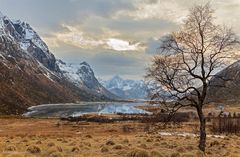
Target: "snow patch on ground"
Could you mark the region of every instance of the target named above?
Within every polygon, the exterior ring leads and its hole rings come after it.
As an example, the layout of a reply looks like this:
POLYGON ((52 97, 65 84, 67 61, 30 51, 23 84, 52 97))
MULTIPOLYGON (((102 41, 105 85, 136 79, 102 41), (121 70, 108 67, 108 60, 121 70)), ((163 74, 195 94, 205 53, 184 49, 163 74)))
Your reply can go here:
MULTIPOLYGON (((178 136, 187 137, 185 136, 194 137, 198 137, 199 135, 191 133, 185 132, 159 132, 160 135, 165 136, 178 136)), ((221 138, 225 138, 225 136, 221 135, 207 135, 207 137, 221 138)))

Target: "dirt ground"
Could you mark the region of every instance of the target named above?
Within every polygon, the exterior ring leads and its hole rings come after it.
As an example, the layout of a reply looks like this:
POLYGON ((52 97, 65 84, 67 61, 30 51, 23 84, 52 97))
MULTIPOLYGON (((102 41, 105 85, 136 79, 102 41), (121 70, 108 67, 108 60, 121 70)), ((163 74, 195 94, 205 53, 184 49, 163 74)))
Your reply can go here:
MULTIPOLYGON (((196 124, 190 123, 185 123, 181 125, 172 127, 170 126, 166 129, 159 129, 158 125, 156 124, 152 126, 143 123, 133 122, 118 122, 106 124, 102 124, 85 122, 76 123, 64 121, 57 119, 42 119, 7 117, 9 118, 0 118, 0 157, 30 157, 34 156, 39 157, 107 157, 194 157, 203 156, 204 154, 197 150, 198 138, 193 136, 167 135, 160 134, 160 132, 164 132, 168 133, 175 132, 183 132, 196 133, 196 124)), ((214 157, 240 157, 240 136, 232 135, 221 137, 208 137, 207 148, 205 156, 214 157)))

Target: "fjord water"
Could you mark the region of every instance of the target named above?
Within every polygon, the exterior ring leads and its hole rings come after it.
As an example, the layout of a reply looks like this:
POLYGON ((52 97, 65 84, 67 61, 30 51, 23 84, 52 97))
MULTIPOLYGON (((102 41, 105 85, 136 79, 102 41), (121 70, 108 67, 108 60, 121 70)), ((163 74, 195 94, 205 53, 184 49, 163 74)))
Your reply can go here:
POLYGON ((31 117, 75 117, 79 116, 83 114, 89 113, 110 114, 122 113, 123 114, 142 114, 147 113, 145 114, 150 114, 150 113, 142 109, 137 108, 137 106, 142 106, 147 104, 145 103, 136 103, 116 102, 80 102, 82 103, 74 104, 48 104, 35 106, 28 108, 28 112, 24 114, 24 116, 31 117))

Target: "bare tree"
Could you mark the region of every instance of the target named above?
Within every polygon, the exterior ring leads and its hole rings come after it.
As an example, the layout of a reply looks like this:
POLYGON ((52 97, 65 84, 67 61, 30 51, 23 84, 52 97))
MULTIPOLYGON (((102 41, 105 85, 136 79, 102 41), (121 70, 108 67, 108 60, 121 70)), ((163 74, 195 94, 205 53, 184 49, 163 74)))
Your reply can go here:
POLYGON ((161 50, 159 54, 155 55, 152 65, 147 70, 147 74, 146 78, 153 84, 152 99, 160 101, 162 103, 167 101, 172 103, 163 103, 172 111, 169 113, 174 113, 180 109, 180 108, 190 106, 195 108, 199 117, 200 127, 200 132, 199 149, 205 152, 206 142, 206 130, 205 132, 206 122, 203 112, 203 106, 207 104, 206 102, 207 92, 210 85, 210 81, 212 77, 217 77, 216 73, 222 65, 229 63, 228 61, 232 59, 236 54, 234 50, 238 42, 237 38, 230 28, 223 26, 221 26, 214 24, 213 11, 209 4, 204 5, 197 5, 192 8, 183 25, 180 31, 174 32, 167 36, 161 41, 160 50, 161 50))

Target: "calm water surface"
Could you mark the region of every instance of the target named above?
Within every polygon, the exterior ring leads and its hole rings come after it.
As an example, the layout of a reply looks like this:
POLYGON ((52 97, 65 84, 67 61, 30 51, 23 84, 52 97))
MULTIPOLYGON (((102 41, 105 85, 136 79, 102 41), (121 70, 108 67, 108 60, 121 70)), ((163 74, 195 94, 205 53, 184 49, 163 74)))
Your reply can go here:
POLYGON ((68 117, 70 116, 75 117, 83 114, 90 113, 97 113, 112 114, 116 113, 129 114, 138 114, 145 113, 152 114, 144 110, 137 108, 137 106, 148 105, 145 103, 136 103, 116 102, 81 102, 83 103, 73 104, 48 104, 30 107, 28 112, 24 114, 24 116, 31 117, 68 117))

